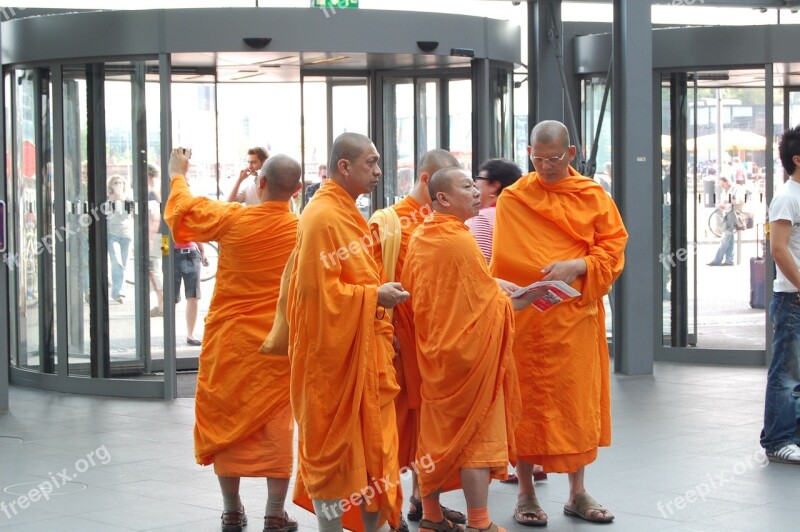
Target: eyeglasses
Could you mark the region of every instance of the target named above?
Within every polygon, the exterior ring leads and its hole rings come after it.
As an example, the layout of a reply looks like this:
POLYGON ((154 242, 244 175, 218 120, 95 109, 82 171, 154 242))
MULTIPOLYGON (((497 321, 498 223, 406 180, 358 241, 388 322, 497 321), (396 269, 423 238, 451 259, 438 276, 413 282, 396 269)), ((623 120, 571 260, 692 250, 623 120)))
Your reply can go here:
POLYGON ((474 181, 478 181, 483 180, 490 181, 491 179, 485 176, 477 175, 476 175, 473 177, 474 181))
POLYGON ((563 161, 566 156, 569 152, 569 149, 560 156, 546 157, 548 158, 542 157, 532 156, 531 159, 534 165, 539 164, 546 162, 550 163, 552 165, 556 164, 563 161))

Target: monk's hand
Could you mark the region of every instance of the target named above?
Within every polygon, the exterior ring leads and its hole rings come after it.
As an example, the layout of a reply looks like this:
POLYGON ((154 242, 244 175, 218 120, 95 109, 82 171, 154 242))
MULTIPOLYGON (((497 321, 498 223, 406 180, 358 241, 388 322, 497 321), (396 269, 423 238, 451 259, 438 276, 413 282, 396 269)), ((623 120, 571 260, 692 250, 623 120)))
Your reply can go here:
POLYGON ((555 262, 547 265, 541 271, 545 274, 541 281, 550 281, 561 280, 568 284, 572 283, 578 276, 586 274, 587 269, 585 259, 574 259, 571 260, 555 262))
POLYGON ((511 298, 512 303, 515 311, 522 310, 528 307, 535 301, 546 294, 550 290, 546 287, 538 287, 528 291, 516 298, 511 298))
POLYGON ((392 282, 390 283, 385 283, 378 288, 378 305, 384 308, 392 308, 406 301, 410 296, 409 292, 405 291, 400 282, 392 282))
POLYGON ((504 293, 509 296, 520 289, 521 287, 512 282, 504 280, 499 278, 495 278, 499 286, 504 293))
POLYGON ((171 179, 177 176, 186 176, 189 166, 189 161, 192 153, 191 149, 179 147, 172 150, 168 167, 168 171, 171 179))

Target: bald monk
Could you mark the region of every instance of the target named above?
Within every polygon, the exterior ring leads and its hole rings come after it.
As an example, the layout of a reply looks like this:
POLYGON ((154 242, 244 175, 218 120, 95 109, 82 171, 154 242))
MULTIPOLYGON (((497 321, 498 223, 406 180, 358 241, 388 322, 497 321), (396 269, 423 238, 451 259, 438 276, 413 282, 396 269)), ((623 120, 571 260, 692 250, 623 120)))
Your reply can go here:
POLYGON ((491 269, 493 275, 522 285, 541 280, 563 280, 581 292, 582 296, 567 300, 544 312, 530 309, 518 314, 514 351, 520 382, 523 404, 523 417, 516 431, 519 489, 515 520, 524 526, 546 525, 547 516, 537 501, 531 477, 532 463, 541 464, 546 472, 568 473, 570 490, 564 513, 594 522, 610 522, 615 516, 587 494, 584 482, 585 467, 596 459, 598 447, 610 445, 611 433, 610 412, 609 357, 606 338, 603 299, 623 269, 627 234, 619 213, 610 196, 593 180, 579 175, 570 165, 577 149, 570 143, 567 128, 561 122, 545 121, 534 127, 528 149, 535 170, 504 190, 497 205, 491 269))
POLYGON ((255 184, 259 205, 248 206, 192 196, 185 180, 191 151, 180 148, 173 151, 169 165, 172 189, 164 212, 175 242, 216 241, 220 246, 216 283, 205 325, 206 335, 200 355, 196 394, 194 440, 196 460, 203 465, 213 464, 223 495, 222 530, 230 532, 241 530, 248 523, 239 495, 240 477, 266 477, 268 490, 263 531, 297 531, 297 522, 286 514, 284 506, 293 464, 293 422, 289 398, 289 362, 286 356, 265 356, 258 353, 265 331, 270 329, 275 314, 281 275, 296 240, 297 216, 289 212, 289 199, 300 187, 301 166, 287 155, 275 155, 265 163, 255 184))
POLYGON ((299 466, 293 499, 295 503, 317 514, 319 530, 388 530, 399 525, 401 499, 397 454, 397 428, 393 401, 399 389, 392 364, 392 327, 386 311, 409 297, 398 282, 381 284, 378 266, 372 255, 368 224, 354 203, 358 196, 372 192, 381 175, 378 152, 372 142, 362 134, 344 133, 332 143, 328 178, 301 215, 287 298, 287 319, 289 327, 289 357, 291 361, 291 401, 299 432, 298 445, 299 466))
MULTIPOLYGON (((428 187, 430 177, 439 169, 460 166, 458 161, 450 152, 440 149, 434 149, 427 152, 421 157, 417 166, 417 178, 413 189, 410 194, 392 206, 376 213, 369 221, 374 243, 373 252, 376 260, 381 266, 387 282, 401 279, 409 241, 413 233, 426 217, 433 212, 428 187), (391 215, 388 208, 395 212, 397 225, 393 226, 382 219, 391 215), (396 240, 397 252, 393 263, 388 248, 392 246, 391 240, 396 240)), ((413 314, 410 301, 396 307, 392 314, 396 343, 396 353, 394 365, 400 390, 395 400, 399 437, 399 465, 410 469, 412 473, 412 491, 408 515, 410 521, 419 521, 423 516, 416 468, 413 467, 416 455, 419 426, 420 391, 420 374, 416 361, 413 314)), ((442 507, 445 517, 452 522, 464 524, 467 516, 458 511, 442 507)), ((401 523, 400 530, 408 529, 401 523)))
POLYGON ((415 317, 416 352, 422 377, 421 393, 422 403, 417 459, 426 458, 436 466, 418 472, 424 514, 419 531, 443 531, 464 530, 444 517, 439 501, 440 491, 462 487, 466 496, 469 532, 503 530, 489 520, 487 504, 490 478, 507 478, 506 462, 514 461, 513 432, 521 413, 518 383, 511 349, 514 333, 513 310, 529 306, 544 291, 534 291, 512 301, 507 294, 519 288, 511 283, 500 283, 491 276, 479 246, 464 222, 479 213, 480 194, 471 177, 459 168, 445 168, 434 173, 429 182, 429 191, 435 211, 412 236, 407 253, 402 282, 412 295, 410 300, 415 317))

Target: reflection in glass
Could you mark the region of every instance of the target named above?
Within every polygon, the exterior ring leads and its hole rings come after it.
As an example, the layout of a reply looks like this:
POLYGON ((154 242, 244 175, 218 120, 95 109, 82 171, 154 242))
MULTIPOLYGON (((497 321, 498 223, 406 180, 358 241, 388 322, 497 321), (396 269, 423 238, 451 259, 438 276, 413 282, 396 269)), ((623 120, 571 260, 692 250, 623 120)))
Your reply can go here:
POLYGON ((91 349, 90 333, 89 236, 88 227, 93 220, 87 212, 88 200, 87 177, 87 120, 85 68, 81 65, 76 67, 63 67, 64 155, 66 222, 70 237, 65 241, 67 256, 67 302, 68 374, 89 376, 89 360, 91 349))
POLYGON ((392 205, 410 193, 413 187, 415 166, 414 137, 414 85, 412 80, 407 78, 386 79, 384 83, 384 145, 383 162, 385 201, 387 206, 392 205))
POLYGON ((35 70, 17 70, 15 74, 15 98, 16 116, 10 118, 16 121, 13 143, 14 147, 14 167, 16 179, 16 201, 17 215, 15 223, 18 238, 19 264, 15 271, 16 296, 18 317, 17 330, 18 338, 16 366, 27 368, 39 368, 39 254, 42 248, 37 248, 38 238, 37 228, 39 213, 36 188, 37 148, 35 144, 35 129, 36 125, 34 103, 36 97, 35 70))

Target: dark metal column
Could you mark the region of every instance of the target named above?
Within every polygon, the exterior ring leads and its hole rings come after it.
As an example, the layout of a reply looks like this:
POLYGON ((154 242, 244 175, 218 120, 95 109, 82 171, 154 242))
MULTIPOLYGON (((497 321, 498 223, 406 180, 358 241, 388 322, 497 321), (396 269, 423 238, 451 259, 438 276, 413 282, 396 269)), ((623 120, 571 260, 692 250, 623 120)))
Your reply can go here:
POLYGON ((143 362, 143 369, 146 374, 151 371, 149 297, 150 291, 149 268, 149 214, 147 164, 147 132, 145 86, 145 62, 136 61, 131 81, 132 136, 133 174, 131 182, 135 191, 134 204, 125 208, 133 208, 134 230, 133 250, 135 251, 135 300, 136 354, 143 362))
POLYGON ((688 160, 687 145, 688 137, 687 133, 688 121, 687 89, 688 75, 683 72, 670 74, 670 110, 671 160, 669 180, 670 204, 670 243, 671 257, 666 259, 671 272, 671 303, 670 346, 675 347, 688 347, 688 317, 689 313, 688 294, 689 290, 688 271, 688 261, 679 259, 685 254, 678 254, 679 250, 688 250, 687 227, 687 168, 688 160))
MULTIPOLYGON (((528 25, 529 29, 528 48, 528 87, 529 115, 528 119, 529 131, 538 123, 544 120, 558 120, 565 123, 564 98, 557 60, 556 46, 560 46, 552 27, 552 20, 561 25, 561 0, 540 0, 528 3, 528 25)), ((570 131, 571 135, 578 133, 570 131)))
POLYGON ((89 269, 91 302, 90 307, 90 341, 91 348, 90 374, 92 378, 110 378, 109 316, 108 307, 107 228, 103 214, 104 203, 107 199, 106 135, 105 130, 105 94, 104 90, 105 70, 103 63, 87 64, 87 150, 89 162, 87 170, 88 176, 88 208, 84 216, 90 216, 96 223, 89 224, 89 269))
POLYGON ((613 147, 614 187, 614 195, 630 235, 626 252, 626 268, 614 289, 613 350, 615 357, 615 371, 630 375, 652 374, 654 354, 660 343, 659 325, 655 304, 661 301, 658 255, 661 239, 656 226, 654 212, 660 212, 661 196, 660 175, 660 158, 653 157, 661 151, 654 139, 654 101, 652 87, 653 80, 651 4, 640 0, 620 0, 614 3, 613 46, 613 103, 612 107, 613 147))
POLYGON ((52 84, 53 90, 51 103, 53 110, 53 170, 55 217, 55 231, 53 240, 55 244, 55 319, 57 320, 56 335, 57 358, 56 365, 59 378, 66 378, 68 374, 69 341, 68 316, 69 303, 67 295, 68 291, 67 258, 67 246, 66 239, 58 237, 67 234, 64 152, 64 106, 62 66, 53 66, 52 71, 52 84))
MULTIPOLYGON (((173 243, 171 235, 164 235, 168 240, 169 253, 163 256, 162 265, 164 276, 163 291, 165 315, 164 319, 164 398, 170 400, 177 397, 177 381, 175 329, 175 305, 174 264, 173 243)), ((163 209, 169 195, 170 187, 170 177, 168 167, 172 146, 171 83, 171 54, 159 54, 159 72, 161 111, 160 123, 161 129, 161 173, 162 177, 161 204, 163 219, 163 209)))
POLYGON ((472 67, 472 113, 473 117, 472 144, 472 168, 477 169, 484 160, 497 156, 491 152, 492 140, 492 125, 491 121, 492 111, 487 103, 491 101, 490 78, 490 62, 486 59, 473 59, 471 63, 472 67))

